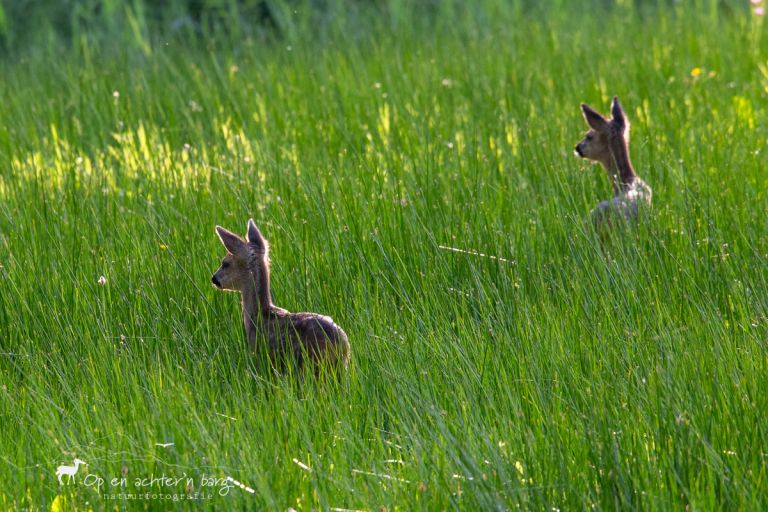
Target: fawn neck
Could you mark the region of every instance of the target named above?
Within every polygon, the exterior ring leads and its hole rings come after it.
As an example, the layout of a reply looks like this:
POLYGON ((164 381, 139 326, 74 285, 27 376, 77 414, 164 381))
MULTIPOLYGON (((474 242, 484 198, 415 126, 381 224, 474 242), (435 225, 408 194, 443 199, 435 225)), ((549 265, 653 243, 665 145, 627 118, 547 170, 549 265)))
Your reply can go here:
POLYGON ((609 152, 605 159, 601 160, 601 163, 605 169, 611 182, 613 187, 614 195, 626 190, 636 177, 636 175, 629 156, 629 152, 627 144, 623 137, 617 137, 609 143, 609 152))
POLYGON ((268 269, 261 269, 261 272, 249 272, 250 277, 241 289, 242 301, 243 320, 247 336, 250 341, 254 340, 259 323, 268 316, 272 308, 271 294, 270 294, 268 269))

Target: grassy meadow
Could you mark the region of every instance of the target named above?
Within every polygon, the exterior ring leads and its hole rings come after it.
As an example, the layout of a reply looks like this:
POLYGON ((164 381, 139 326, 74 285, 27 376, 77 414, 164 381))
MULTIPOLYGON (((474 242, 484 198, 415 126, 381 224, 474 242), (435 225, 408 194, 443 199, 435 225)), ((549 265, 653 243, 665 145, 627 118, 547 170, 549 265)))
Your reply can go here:
POLYGON ((768 180, 768 43, 764 21, 746 2, 503 1, 415 4, 393 0, 374 8, 329 1, 323 11, 280 9, 281 33, 244 32, 236 23, 199 34, 153 30, 133 8, 121 7, 126 22, 103 33, 85 26, 65 44, 43 25, 33 41, 0 57, 0 509, 53 510, 181 509, 358 510, 763 510, 768 508, 768 180), (246 350, 238 295, 216 291, 209 281, 225 252, 214 231, 216 223, 242 234, 251 216, 271 243, 273 300, 283 308, 328 313, 348 333, 353 353, 347 380, 341 385, 265 375, 246 350), (586 127, 578 105, 583 101, 606 113, 616 93, 632 123, 631 153, 637 172, 655 191, 651 219, 602 244, 587 222, 590 209, 612 193, 604 171, 572 155, 586 127), (59 485, 55 468, 78 457, 86 462, 70 485, 59 485))

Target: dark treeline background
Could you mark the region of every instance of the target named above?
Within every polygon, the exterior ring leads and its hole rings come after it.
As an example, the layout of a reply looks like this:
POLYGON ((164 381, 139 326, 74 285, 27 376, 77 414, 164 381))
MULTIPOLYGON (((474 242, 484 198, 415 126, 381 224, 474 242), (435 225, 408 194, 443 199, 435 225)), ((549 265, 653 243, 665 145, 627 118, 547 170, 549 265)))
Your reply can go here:
MULTIPOLYGON (((417 24, 434 28, 447 18, 455 22, 492 16, 500 10, 514 10, 531 15, 546 16, 569 4, 573 0, 497 0, 483 1, 461 0, 174 0, 162 1, 140 0, 0 0, 0 56, 22 56, 29 51, 61 50, 85 41, 104 46, 123 46, 132 42, 144 45, 156 43, 171 38, 180 38, 186 41, 225 42, 237 45, 237 41, 301 37, 321 37, 329 31, 364 32, 381 25, 394 30, 402 23, 417 24)), ((749 2, 743 0, 583 0, 584 9, 602 17, 612 9, 631 9, 642 13, 660 9, 674 9, 682 4, 691 4, 717 15, 727 15, 736 10, 749 9, 749 2)))

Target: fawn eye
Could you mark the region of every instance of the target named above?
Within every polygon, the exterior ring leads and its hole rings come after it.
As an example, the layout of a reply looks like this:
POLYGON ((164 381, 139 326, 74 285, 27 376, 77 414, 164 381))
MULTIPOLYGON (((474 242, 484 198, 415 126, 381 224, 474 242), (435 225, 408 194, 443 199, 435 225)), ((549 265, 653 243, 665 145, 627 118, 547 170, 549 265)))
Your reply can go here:
POLYGON ((231 264, 227 261, 223 261, 221 265, 222 268, 225 269, 229 267, 230 265, 231 264))
POLYGON ((593 137, 591 134, 587 134, 585 138, 587 141, 591 141, 593 137))

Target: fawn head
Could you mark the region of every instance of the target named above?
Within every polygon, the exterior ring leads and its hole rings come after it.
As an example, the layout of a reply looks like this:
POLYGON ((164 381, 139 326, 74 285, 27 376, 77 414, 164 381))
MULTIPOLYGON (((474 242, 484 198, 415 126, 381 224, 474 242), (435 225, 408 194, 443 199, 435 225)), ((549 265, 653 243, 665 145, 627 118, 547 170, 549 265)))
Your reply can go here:
POLYGON ((241 291, 249 284, 258 286, 267 277, 268 269, 268 244, 254 223, 253 218, 248 221, 246 240, 222 227, 216 225, 216 231, 222 243, 228 251, 219 268, 213 275, 211 279, 212 283, 220 289, 234 291, 241 291))
POLYGON ((626 147, 629 141, 629 123, 619 102, 618 97, 613 97, 611 109, 612 119, 607 119, 588 105, 582 102, 581 107, 585 119, 590 128, 582 139, 575 147, 575 151, 578 156, 603 163, 609 163, 613 157, 612 150, 618 145, 626 147))

